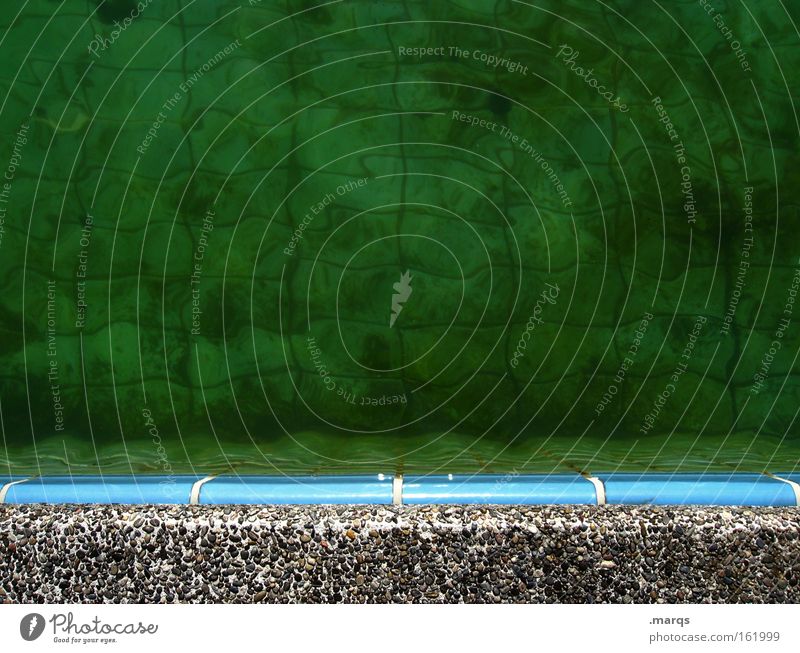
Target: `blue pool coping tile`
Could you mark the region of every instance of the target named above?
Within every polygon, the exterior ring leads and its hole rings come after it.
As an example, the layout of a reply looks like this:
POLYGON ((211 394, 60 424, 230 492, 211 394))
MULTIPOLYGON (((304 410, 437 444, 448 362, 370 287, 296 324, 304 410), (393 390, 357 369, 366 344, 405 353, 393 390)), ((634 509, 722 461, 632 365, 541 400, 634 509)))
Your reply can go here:
MULTIPOLYGON (((185 504, 189 502, 192 486, 201 477, 197 476, 132 475, 76 476, 52 476, 31 478, 8 488, 4 503, 13 504, 44 503, 59 504, 93 503, 108 504, 185 504)), ((11 481, 21 480, 25 477, 0 479, 3 485, 11 481)))
POLYGON ((487 475, 438 475, 411 477, 406 479, 403 485, 403 504, 427 504, 431 503, 452 504, 597 504, 596 489, 586 478, 577 474, 523 475, 487 475))
POLYGON ((575 473, 535 474, 422 475, 396 478, 389 474, 328 476, 162 475, 53 476, 30 478, 22 476, 0 476, 0 488, 5 488, 5 504, 51 503, 116 504, 290 504, 495 504, 553 505, 558 504, 593 505, 600 503, 615 505, 800 506, 800 472, 768 474, 715 472, 711 473, 626 473, 612 472, 586 476, 575 473))
MULTIPOLYGON (((596 474, 604 482, 607 504, 708 505, 797 506, 797 498, 790 484, 764 474, 752 473, 715 473, 698 474, 684 473, 628 473, 596 474)), ((797 482, 800 474, 775 475, 797 482)))
POLYGON ((298 476, 294 477, 274 476, 217 476, 203 485, 199 497, 199 503, 211 505, 228 504, 391 504, 393 498, 392 489, 393 477, 389 475, 357 476, 298 476))

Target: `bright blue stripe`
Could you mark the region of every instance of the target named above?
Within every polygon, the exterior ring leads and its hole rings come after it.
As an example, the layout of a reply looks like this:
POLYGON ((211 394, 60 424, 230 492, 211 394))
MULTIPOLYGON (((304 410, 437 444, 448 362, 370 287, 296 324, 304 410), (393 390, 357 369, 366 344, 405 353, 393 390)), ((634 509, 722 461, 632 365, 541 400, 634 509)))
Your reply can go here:
POLYGON ((455 504, 596 504, 596 493, 593 485, 581 476, 576 474, 526 475, 454 475, 451 480, 449 476, 424 476, 406 479, 403 491, 403 504, 425 504, 432 503, 455 504))
POLYGON ((200 504, 392 504, 392 478, 389 474, 382 481, 376 476, 332 476, 310 477, 250 476, 220 476, 204 484, 200 493, 200 504))
POLYGON ((6 499, 6 503, 18 504, 37 503, 63 503, 178 504, 188 504, 192 485, 199 478, 194 476, 153 476, 149 475, 131 476, 112 475, 103 477, 95 476, 56 476, 37 478, 10 487, 6 499))
POLYGON ((794 493, 788 484, 762 474, 740 473, 673 474, 667 473, 648 473, 644 474, 626 473, 603 474, 598 472, 597 476, 605 483, 607 504, 712 505, 791 506, 796 505, 794 493))
MULTIPOLYGON (((607 504, 794 506, 797 502, 792 487, 786 483, 762 474, 742 473, 671 474, 667 473, 597 473, 605 485, 607 504)), ((487 475, 426 476, 406 477, 403 487, 403 504, 596 504, 595 487, 578 474, 526 475, 487 475)), ((205 483, 200 492, 200 504, 392 504, 392 477, 388 474, 382 481, 376 476, 332 476, 310 477, 250 476, 221 476, 205 483)), ((188 504, 192 488, 200 476, 114 476, 57 476, 32 479, 10 487, 6 497, 6 503, 109 503, 140 504, 149 503, 188 504)), ((776 473, 781 477, 800 483, 800 473, 776 473)), ((26 477, 0 477, 1 486, 26 477)))

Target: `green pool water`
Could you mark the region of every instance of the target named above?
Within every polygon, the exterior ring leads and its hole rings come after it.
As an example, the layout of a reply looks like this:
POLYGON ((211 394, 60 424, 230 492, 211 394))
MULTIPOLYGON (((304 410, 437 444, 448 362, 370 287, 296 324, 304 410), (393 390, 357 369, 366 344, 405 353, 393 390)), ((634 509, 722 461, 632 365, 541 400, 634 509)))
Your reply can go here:
POLYGON ((16 2, 2 14, 0 89, 0 377, 1 473, 391 473, 640 470, 792 471, 800 458, 800 305, 800 177, 798 112, 800 16, 797 3, 682 1, 226 1, 63 1, 16 2))

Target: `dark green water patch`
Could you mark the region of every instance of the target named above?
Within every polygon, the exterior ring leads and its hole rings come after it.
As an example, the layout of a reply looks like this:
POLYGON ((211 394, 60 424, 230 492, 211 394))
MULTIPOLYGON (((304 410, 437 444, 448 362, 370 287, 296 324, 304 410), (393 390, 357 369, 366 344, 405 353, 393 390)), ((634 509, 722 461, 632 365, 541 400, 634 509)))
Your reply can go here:
POLYGON ((10 473, 189 472, 291 473, 660 470, 792 471, 800 458, 800 345, 799 161, 797 10, 779 3, 713 7, 708 3, 482 2, 90 2, 64 6, 41 0, 3 17, 0 153, 0 468, 10 473))

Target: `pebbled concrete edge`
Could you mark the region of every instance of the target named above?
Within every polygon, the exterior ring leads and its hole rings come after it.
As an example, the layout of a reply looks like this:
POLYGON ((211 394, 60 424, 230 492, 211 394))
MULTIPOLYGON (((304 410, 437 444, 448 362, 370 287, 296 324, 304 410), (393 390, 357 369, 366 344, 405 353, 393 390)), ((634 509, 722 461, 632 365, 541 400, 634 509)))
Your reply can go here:
POLYGON ((0 506, 0 602, 394 602, 415 603, 438 602, 619 602, 634 603, 717 602, 755 603, 800 602, 800 511, 794 508, 710 508, 603 506, 403 506, 273 506, 0 506))

